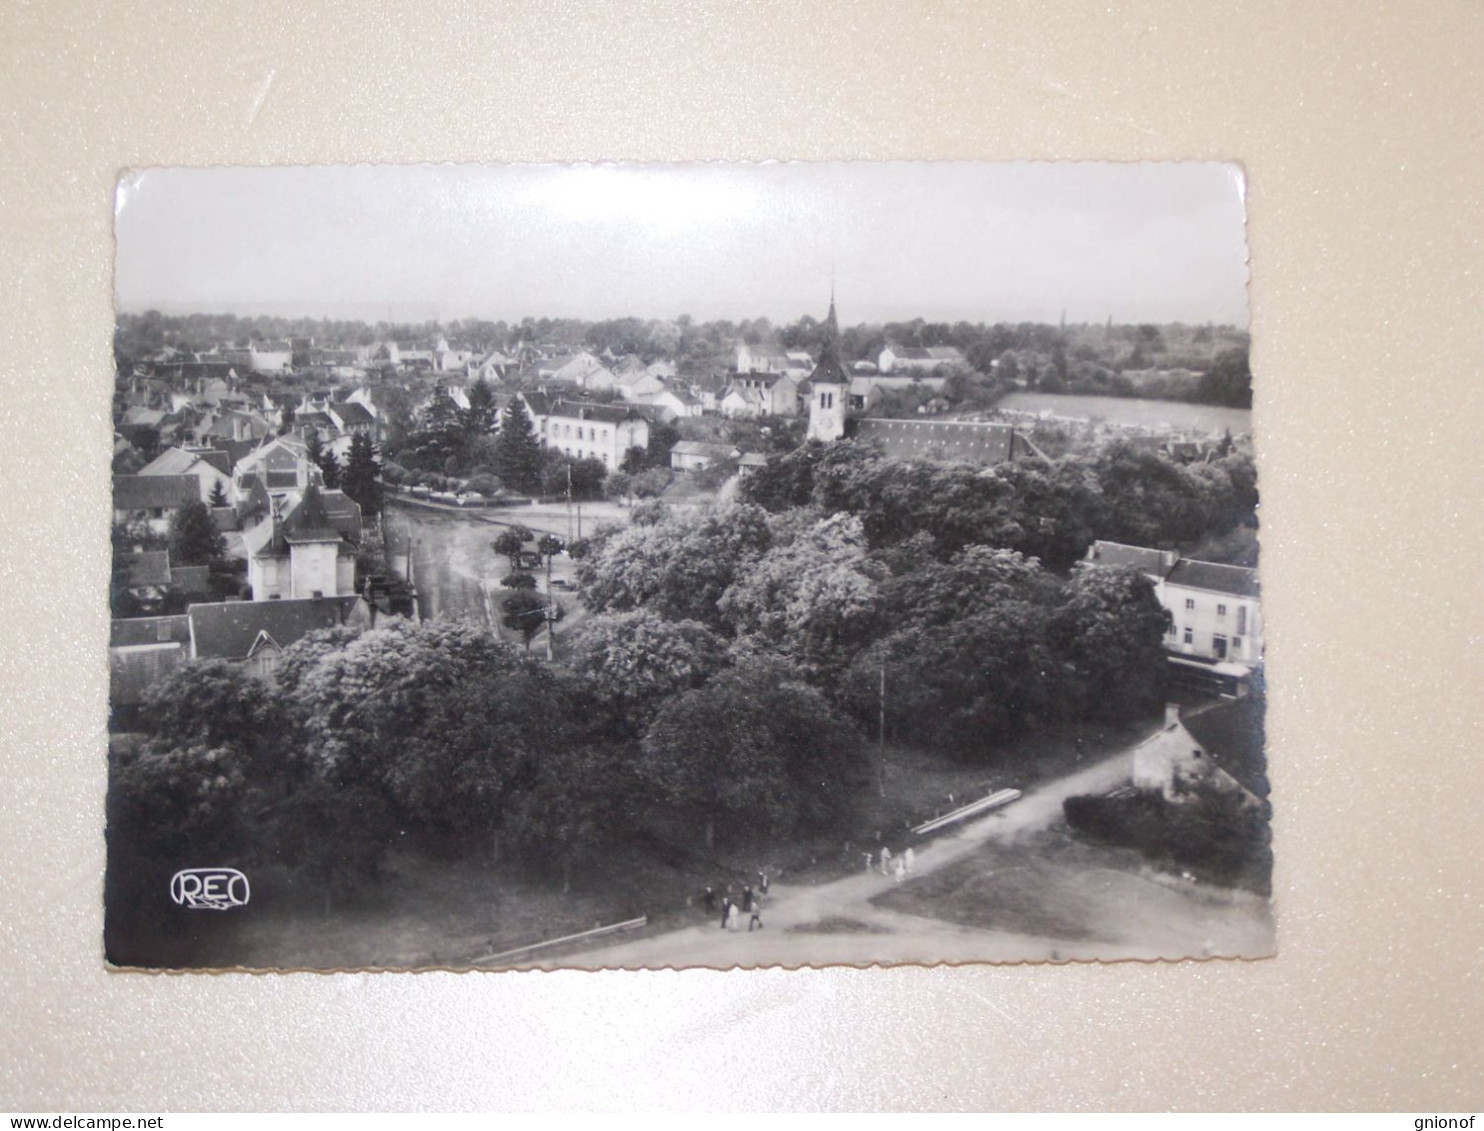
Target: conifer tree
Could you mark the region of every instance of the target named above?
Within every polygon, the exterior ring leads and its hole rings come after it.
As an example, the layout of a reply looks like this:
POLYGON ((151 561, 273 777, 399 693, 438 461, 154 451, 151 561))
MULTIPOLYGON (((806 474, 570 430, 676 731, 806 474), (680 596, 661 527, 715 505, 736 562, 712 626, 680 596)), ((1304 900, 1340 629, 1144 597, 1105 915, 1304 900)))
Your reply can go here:
POLYGON ((533 424, 522 402, 517 397, 506 409, 495 442, 495 466, 498 475, 505 483, 523 492, 535 491, 539 483, 542 463, 541 446, 535 435, 533 424))

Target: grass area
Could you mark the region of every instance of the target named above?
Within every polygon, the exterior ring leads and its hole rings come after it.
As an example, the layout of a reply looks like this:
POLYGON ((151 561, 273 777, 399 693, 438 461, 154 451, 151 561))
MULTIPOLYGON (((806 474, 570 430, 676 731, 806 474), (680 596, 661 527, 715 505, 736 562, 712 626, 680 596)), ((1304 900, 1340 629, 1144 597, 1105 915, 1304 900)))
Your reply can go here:
POLYGON ((1265 902, 1243 893, 1179 882, 1153 872, 1135 850, 1086 843, 1073 838, 1064 825, 1056 825, 1027 841, 1009 845, 990 841, 967 858, 874 897, 872 904, 892 911, 974 927, 1072 943, 1140 944, 1155 952, 1176 955, 1265 953, 1271 946, 1272 925, 1265 902))
POLYGON ((968 762, 934 751, 898 744, 869 747, 870 777, 858 788, 842 842, 814 852, 811 863, 792 878, 797 881, 816 882, 861 869, 863 852, 877 851, 883 842, 897 851, 911 827, 1003 788, 1031 789, 1043 782, 1069 774, 1146 736, 1151 720, 1118 726, 1071 724, 1023 734, 985 750, 982 762, 968 762))
MULTIPOLYGON (((168 900, 168 875, 132 885, 144 902, 112 911, 114 938, 125 937, 129 945, 109 949, 117 962, 203 968, 285 966, 313 969, 461 967, 494 953, 647 914, 651 924, 628 939, 710 921, 702 899, 706 886, 736 895, 763 870, 792 884, 819 882, 859 870, 863 847, 877 848, 877 832, 897 847, 906 828, 955 805, 1008 785, 1024 788, 1068 772, 1118 747, 1142 729, 1072 727, 1023 737, 992 752, 992 762, 974 766, 937 753, 891 744, 886 749, 887 797, 880 798, 873 746, 869 771, 856 784, 846 819, 838 829, 785 841, 704 846, 698 827, 659 823, 574 869, 568 893, 553 876, 527 873, 485 856, 449 862, 406 850, 391 857, 381 883, 331 905, 283 869, 249 870, 254 892, 249 907, 210 916, 177 908, 168 900)), ((800 928, 821 933, 847 933, 861 928, 845 921, 824 920, 800 928)), ((922 892, 913 880, 892 895, 922 892)), ((560 960, 563 950, 546 950, 540 961, 560 960)), ((944 896, 922 895, 931 903, 944 896)))

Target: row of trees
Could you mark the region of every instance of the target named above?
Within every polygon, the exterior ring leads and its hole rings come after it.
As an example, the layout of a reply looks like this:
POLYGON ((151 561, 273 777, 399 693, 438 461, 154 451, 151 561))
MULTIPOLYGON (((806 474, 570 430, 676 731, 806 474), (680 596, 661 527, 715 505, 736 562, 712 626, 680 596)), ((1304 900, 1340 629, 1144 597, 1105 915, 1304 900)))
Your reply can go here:
MULTIPOLYGON (((881 673, 890 687, 889 729, 977 758, 991 757, 996 739, 1057 718, 1130 717, 1158 705, 1165 677, 1162 643, 1168 621, 1148 582, 1133 571, 1086 568, 1065 580, 1019 552, 970 543, 944 555, 926 530, 894 545, 873 548, 860 516, 800 506, 775 514, 745 503, 694 514, 668 511, 657 503, 637 506, 631 527, 599 536, 579 564, 583 601, 595 615, 586 632, 654 633, 661 622, 686 627, 670 645, 698 658, 724 653, 732 662, 761 657, 804 679, 840 714, 866 725, 876 722, 881 673)), ((643 727, 645 713, 630 713, 630 726, 643 727)))
POLYGON ((741 497, 775 514, 800 506, 815 506, 828 513, 848 513, 860 519, 870 549, 881 550, 925 535, 935 556, 945 558, 973 544, 1016 550, 1056 571, 1067 571, 1096 539, 1163 548, 1190 547, 1204 539, 1256 523, 1256 468, 1251 456, 1235 452, 1206 463, 1183 465, 1122 441, 1109 444, 1090 454, 1071 454, 1050 462, 1014 461, 990 467, 961 463, 905 462, 881 456, 867 446, 846 442, 829 445, 811 444, 774 460, 741 483, 741 497))
POLYGON ((279 864, 335 893, 375 876, 392 847, 406 845, 440 856, 485 853, 538 873, 568 875, 585 857, 618 840, 660 805, 695 817, 695 827, 737 838, 769 837, 832 819, 837 807, 819 787, 849 774, 860 753, 855 734, 814 690, 775 663, 753 657, 729 666, 723 651, 702 642, 671 650, 666 645, 704 634, 703 628, 661 622, 632 636, 610 621, 587 635, 571 674, 537 664, 472 623, 395 621, 357 636, 345 629, 321 630, 284 651, 272 688, 233 665, 210 661, 183 667, 153 689, 143 714, 149 729, 141 743, 114 755, 110 793, 109 845, 124 876, 175 862, 223 855, 252 865, 279 864), (615 713, 632 693, 639 713, 615 727, 615 713), (653 718, 640 743, 633 717, 653 718))

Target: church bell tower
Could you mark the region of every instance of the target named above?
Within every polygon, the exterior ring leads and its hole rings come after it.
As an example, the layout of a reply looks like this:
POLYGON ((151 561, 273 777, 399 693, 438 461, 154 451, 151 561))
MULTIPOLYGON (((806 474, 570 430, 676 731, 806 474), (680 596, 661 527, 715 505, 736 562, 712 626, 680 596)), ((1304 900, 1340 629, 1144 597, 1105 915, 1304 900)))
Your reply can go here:
POLYGON ((840 338, 833 293, 825 326, 825 338, 819 360, 809 378, 811 388, 808 439, 829 442, 839 439, 844 435, 850 380, 840 359, 840 338))

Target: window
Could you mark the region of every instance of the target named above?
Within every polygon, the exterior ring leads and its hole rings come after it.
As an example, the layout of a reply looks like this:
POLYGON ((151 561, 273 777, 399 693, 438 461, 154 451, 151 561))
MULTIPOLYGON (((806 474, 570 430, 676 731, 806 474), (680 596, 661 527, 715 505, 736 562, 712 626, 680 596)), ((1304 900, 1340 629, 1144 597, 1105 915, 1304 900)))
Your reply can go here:
POLYGON ((1248 611, 1246 606, 1239 606, 1237 610, 1237 625, 1236 630, 1238 634, 1245 635, 1247 631, 1247 613, 1248 611))
POLYGON ((1213 634, 1213 651, 1217 659, 1225 659, 1228 651, 1228 641, 1226 636, 1222 634, 1213 634))
POLYGON ((1217 613, 1218 617, 1225 617, 1227 613, 1227 606, 1224 604, 1217 604, 1217 613))
POLYGON ((1195 607, 1195 600, 1192 598, 1185 598, 1185 609, 1188 611, 1193 611, 1195 607))
POLYGON ((1193 644, 1193 630, 1188 626, 1184 628, 1183 635, 1183 642, 1186 644, 1193 644))

